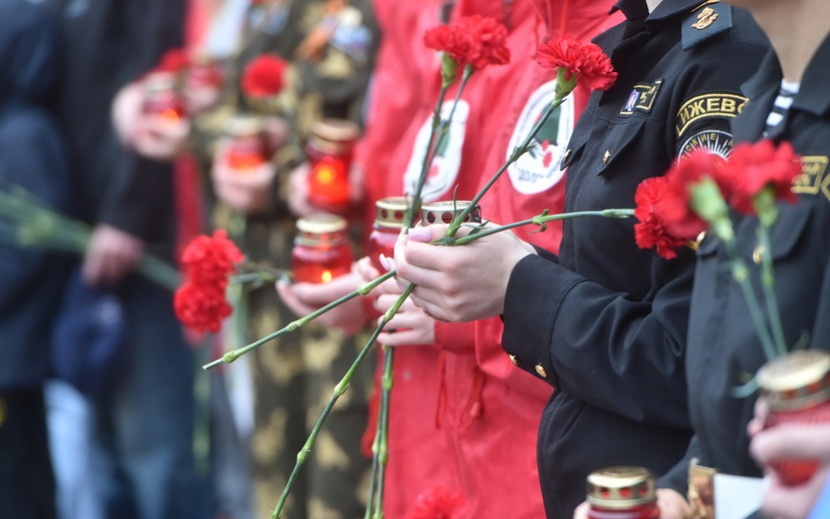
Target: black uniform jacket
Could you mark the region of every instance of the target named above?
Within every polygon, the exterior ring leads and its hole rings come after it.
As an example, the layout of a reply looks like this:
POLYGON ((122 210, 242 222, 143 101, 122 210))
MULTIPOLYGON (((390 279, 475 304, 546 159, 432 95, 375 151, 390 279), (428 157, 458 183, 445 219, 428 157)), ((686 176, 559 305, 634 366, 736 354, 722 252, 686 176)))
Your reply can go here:
MULTIPOLYGON (((592 217, 566 221, 559 257, 527 256, 512 271, 506 295, 503 346, 518 365, 557 388, 543 415, 538 442, 540 477, 548 518, 570 518, 574 507, 585 498, 585 476, 595 469, 618 464, 642 465, 662 474, 682 456, 691 435, 684 377, 684 355, 694 258, 690 250, 667 262, 653 251, 636 248, 632 219, 615 220, 592 217)), ((643 0, 622 0, 618 5, 628 20, 595 40, 611 57, 620 78, 608 92, 595 92, 575 131, 562 164, 567 167, 566 211, 633 207, 636 187, 644 179, 664 174, 676 157, 701 146, 726 154, 733 144, 728 122, 741 111, 745 101, 738 88, 756 69, 767 48, 767 41, 747 13, 719 3, 702 4, 697 0, 664 0, 650 15, 643 0)))
MULTIPOLYGON (((807 336, 810 347, 830 349, 830 307, 830 181, 830 99, 827 89, 830 43, 830 38, 824 42, 806 70, 799 92, 785 118, 768 136, 776 141, 789 141, 802 157, 803 172, 792 189, 800 195, 797 204, 779 204, 780 215, 771 231, 771 254, 774 264, 776 297, 787 343, 792 346, 807 336)), ((690 410, 696 437, 688 456, 698 456, 702 464, 715 467, 728 474, 760 477, 761 473, 748 454, 747 422, 752 417, 755 397, 739 398, 732 396, 732 390, 751 377, 766 360, 741 292, 728 273, 725 252, 716 238, 706 238, 701 244, 691 307, 687 362, 690 410)), ((742 116, 734 121, 735 139, 743 141, 756 141, 761 138, 767 116, 780 87, 781 73, 775 54, 769 53, 757 75, 743 87, 750 100, 742 116)), ((752 265, 757 219, 744 218, 735 222, 741 254, 752 265)), ((678 468, 674 486, 681 486, 688 460, 678 468)), ((754 274, 757 294, 762 292, 754 274)))

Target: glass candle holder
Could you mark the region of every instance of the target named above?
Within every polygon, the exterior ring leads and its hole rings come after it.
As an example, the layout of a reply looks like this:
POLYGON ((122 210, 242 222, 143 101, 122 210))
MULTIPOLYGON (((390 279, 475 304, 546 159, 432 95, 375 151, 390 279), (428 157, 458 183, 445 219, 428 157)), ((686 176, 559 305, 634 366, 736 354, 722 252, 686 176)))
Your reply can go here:
POLYGON ((231 168, 240 172, 251 171, 268 161, 268 152, 265 140, 262 119, 253 115, 236 115, 229 121, 226 134, 229 140, 228 147, 224 159, 231 168))
MULTIPOLYGON (((441 201, 424 204, 421 209, 421 225, 428 225, 438 223, 450 224, 454 218, 465 210, 470 205, 471 201, 459 200, 455 201, 441 201)), ((481 211, 480 206, 476 206, 476 208, 468 214, 463 223, 481 223, 481 211)))
POLYGON ((178 90, 177 78, 174 74, 166 72, 153 72, 144 79, 144 97, 142 107, 142 112, 156 117, 164 124, 168 124, 172 126, 178 125, 183 120, 187 118, 187 112, 185 102, 178 90))
POLYGON ((645 468, 632 466, 618 466, 601 469, 590 474, 587 478, 587 500, 589 504, 588 519, 658 519, 660 515, 656 502, 655 478, 653 474, 645 468))
MULTIPOLYGON (((765 429, 784 423, 791 423, 807 425, 817 425, 830 423, 830 352, 810 349, 797 351, 768 362, 758 371, 757 378, 761 393, 766 399, 769 409, 769 413, 765 422, 765 429)), ((784 484, 793 486, 802 484, 809 480, 818 468, 818 460, 783 460, 770 464, 784 484)))
POLYGON ((349 273, 353 262, 353 255, 348 242, 346 220, 336 215, 330 214, 318 214, 298 219, 296 224, 297 234, 292 252, 292 266, 294 280, 298 282, 315 283, 326 283, 339 276, 349 273))
POLYGON ((367 254, 373 266, 381 272, 386 270, 380 262, 380 256, 394 257, 394 248, 397 238, 404 226, 404 221, 409 201, 404 196, 383 198, 376 202, 376 213, 372 231, 369 236, 367 250, 367 254))
POLYGON ((306 156, 311 167, 308 177, 310 203, 328 211, 342 213, 348 208, 350 196, 349 173, 351 165, 353 149, 359 133, 358 127, 349 121, 338 119, 325 119, 315 123, 305 148, 306 156))

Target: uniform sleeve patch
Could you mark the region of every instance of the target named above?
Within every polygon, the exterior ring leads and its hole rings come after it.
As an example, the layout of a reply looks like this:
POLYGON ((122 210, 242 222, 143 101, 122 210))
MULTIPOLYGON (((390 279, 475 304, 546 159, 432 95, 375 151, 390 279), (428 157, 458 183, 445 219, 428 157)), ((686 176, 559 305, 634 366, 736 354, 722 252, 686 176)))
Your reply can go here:
POLYGON ((636 111, 640 111, 646 113, 650 113, 660 88, 663 82, 663 79, 658 79, 651 83, 645 83, 635 84, 626 103, 620 113, 620 115, 631 115, 636 111))
POLYGON ((709 153, 717 155, 725 159, 727 159, 734 145, 733 137, 729 132, 721 130, 706 130, 691 135, 684 141, 680 149, 679 158, 699 150, 704 150, 709 153))
POLYGON ((733 118, 741 113, 747 101, 745 97, 739 95, 723 93, 713 93, 694 97, 686 101, 679 110, 676 116, 676 132, 678 138, 682 137, 692 124, 703 119, 714 117, 723 118, 733 118))
POLYGON ((830 200, 830 186, 828 186, 828 179, 830 179, 826 174, 830 160, 827 156, 802 156, 802 173, 795 180, 791 188, 792 192, 800 194, 816 195, 821 191, 830 200))

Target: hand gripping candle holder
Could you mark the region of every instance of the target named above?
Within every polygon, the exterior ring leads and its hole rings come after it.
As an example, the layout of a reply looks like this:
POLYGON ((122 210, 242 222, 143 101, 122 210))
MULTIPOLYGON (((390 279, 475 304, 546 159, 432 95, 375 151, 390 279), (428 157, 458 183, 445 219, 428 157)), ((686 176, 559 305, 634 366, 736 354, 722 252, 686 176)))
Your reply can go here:
MULTIPOLYGON (((765 429, 782 423, 811 424, 817 425, 830 423, 830 351, 810 349, 797 351, 768 362, 758 371, 757 378, 761 393, 766 399, 769 411, 765 424, 765 429)), ((786 460, 771 464, 785 485, 799 485, 809 480, 818 468, 818 462, 814 460, 786 460)))
MULTIPOLYGON (((438 223, 450 224, 454 218, 465 210, 470 205, 470 201, 460 200, 462 201, 442 201, 429 203, 422 206, 421 213, 421 225, 428 225, 438 223)), ((480 206, 475 206, 477 207, 468 214, 463 223, 481 223, 481 211, 480 206)))

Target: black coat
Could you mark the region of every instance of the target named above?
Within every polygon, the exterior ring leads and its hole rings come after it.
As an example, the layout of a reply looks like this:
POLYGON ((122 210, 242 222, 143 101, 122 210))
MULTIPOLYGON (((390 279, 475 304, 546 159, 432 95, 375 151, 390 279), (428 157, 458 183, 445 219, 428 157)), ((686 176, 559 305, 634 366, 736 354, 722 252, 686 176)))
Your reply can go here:
MULTIPOLYGON (((741 292, 730 276, 726 263, 726 254, 719 241, 712 237, 704 240, 698 252, 698 261, 691 308, 687 363, 690 410, 696 438, 686 459, 673 471, 672 486, 682 486, 682 477, 692 456, 697 456, 703 465, 715 467, 722 473, 761 477, 761 472, 749 455, 746 425, 753 414, 755 395, 741 399, 732 395, 733 390, 747 381, 766 360, 741 292)), ((822 44, 805 72, 799 92, 785 118, 768 136, 776 141, 789 141, 802 157, 803 172, 792 190, 800 195, 796 204, 779 203, 779 216, 771 231, 771 254, 774 264, 776 298, 787 343, 790 347, 806 336, 810 347, 830 349, 830 321, 824 318, 830 311, 830 243, 827 232, 830 226, 830 98, 827 94, 827 64, 830 59, 829 39, 822 44)), ((733 125, 736 141, 756 141, 761 138, 765 123, 779 89, 782 76, 776 56, 770 52, 755 76, 743 88, 751 102, 733 125)), ((753 267, 752 254, 756 244, 757 219, 747 217, 734 220, 741 256, 753 267)), ((756 293, 761 294, 757 274, 753 273, 756 293)))
MULTIPOLYGON (((682 456, 691 435, 684 377, 684 352, 694 259, 690 249, 671 262, 658 257, 654 251, 636 248, 632 219, 613 220, 594 217, 566 221, 559 257, 527 256, 513 270, 506 293, 503 345, 521 367, 557 388, 543 413, 538 442, 540 477, 548 518, 571 518, 574 507, 585 498, 585 477, 595 469, 618 464, 643 465, 660 474, 682 456)), ((724 154, 730 149, 729 120, 737 115, 745 102, 738 88, 756 69, 767 48, 766 39, 747 13, 719 3, 701 6, 698 0, 664 0, 650 15, 643 1, 627 0, 618 3, 628 20, 595 39, 611 57, 620 78, 608 92, 595 92, 576 128, 563 162, 568 167, 565 209, 571 211, 634 207, 634 190, 643 179, 664 174, 676 157, 702 146, 724 154)))
POLYGON ((59 88, 59 117, 68 138, 81 215, 89 223, 107 223, 136 236, 151 244, 154 253, 170 253, 175 240, 175 224, 171 164, 143 158, 124 149, 117 139, 110 118, 111 101, 122 86, 137 79, 157 64, 159 58, 166 50, 183 46, 185 0, 49 0, 58 14, 63 64, 59 88))
MULTIPOLYGON (((57 49, 54 39, 54 28, 46 12, 27 1, 0 1, 0 184, 4 190, 14 186, 22 187, 32 196, 56 210, 65 212, 70 208, 71 188, 65 143, 47 103, 54 92, 57 64, 57 49)), ((41 386, 50 373, 49 351, 52 324, 57 313, 70 264, 66 258, 36 249, 15 247, 0 240, 0 389, 32 389, 41 386)), ((0 233, 13 232, 0 224, 0 233)))

